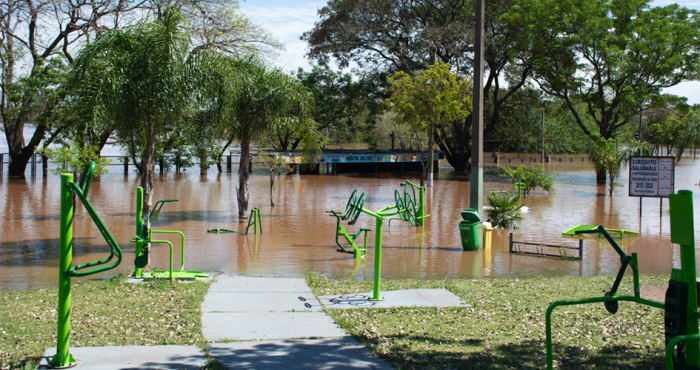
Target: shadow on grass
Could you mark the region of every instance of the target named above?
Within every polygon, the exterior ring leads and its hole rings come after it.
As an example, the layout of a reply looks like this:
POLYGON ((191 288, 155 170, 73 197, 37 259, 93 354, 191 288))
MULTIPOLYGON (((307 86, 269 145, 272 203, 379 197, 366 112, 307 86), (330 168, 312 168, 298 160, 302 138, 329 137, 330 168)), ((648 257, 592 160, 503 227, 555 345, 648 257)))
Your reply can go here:
MULTIPOLYGON (((380 355, 399 369, 426 369, 441 368, 464 369, 546 369, 546 353, 544 340, 530 340, 515 344, 502 344, 490 347, 487 340, 474 339, 453 341, 425 336, 414 336, 398 335, 393 337, 399 340, 406 340, 433 345, 441 345, 439 349, 424 348, 420 349, 400 344, 380 348, 380 355), (452 347, 445 348, 445 344, 452 347)), ((625 346, 611 346, 589 350, 576 346, 554 343, 554 356, 555 369, 665 369, 664 354, 661 349, 651 348, 636 348, 625 346)), ((391 337, 373 338, 360 336, 356 338, 373 350, 391 337)))

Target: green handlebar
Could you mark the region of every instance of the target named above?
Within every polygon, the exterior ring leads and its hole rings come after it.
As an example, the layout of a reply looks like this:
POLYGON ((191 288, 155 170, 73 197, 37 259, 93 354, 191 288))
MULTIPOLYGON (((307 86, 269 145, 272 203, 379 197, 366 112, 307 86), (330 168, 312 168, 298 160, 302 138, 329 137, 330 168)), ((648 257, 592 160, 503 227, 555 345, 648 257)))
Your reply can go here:
POLYGON ((93 179, 96 166, 95 162, 91 161, 86 164, 80 180, 80 188, 85 197, 87 197, 89 192, 92 180, 93 179))
POLYGON ((590 230, 581 230, 575 231, 575 234, 598 233, 602 233, 603 235, 619 255, 622 262, 627 262, 631 261, 632 257, 624 253, 624 252, 618 245, 603 226, 599 225, 596 229, 590 230))
POLYGON ((102 260, 74 266, 65 272, 66 276, 74 276, 78 277, 90 275, 114 268, 120 264, 122 257, 122 251, 118 244, 87 198, 87 195, 90 189, 96 166, 95 162, 91 161, 86 164, 79 184, 72 182, 67 182, 65 186, 72 191, 80 200, 85 207, 98 229, 109 246, 111 251, 110 256, 102 260), (110 262, 116 255, 117 261, 109 266, 105 266, 86 271, 79 272, 77 271, 96 266, 104 265, 110 262))

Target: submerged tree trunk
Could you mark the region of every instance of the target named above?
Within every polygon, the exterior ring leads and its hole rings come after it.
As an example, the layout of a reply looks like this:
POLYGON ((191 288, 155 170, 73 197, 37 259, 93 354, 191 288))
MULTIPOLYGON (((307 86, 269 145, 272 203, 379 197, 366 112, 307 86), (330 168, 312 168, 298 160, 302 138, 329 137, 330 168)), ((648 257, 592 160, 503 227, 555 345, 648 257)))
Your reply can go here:
POLYGON ((239 210, 239 218, 245 218, 248 207, 248 183, 250 172, 249 170, 250 166, 250 137, 241 137, 241 153, 239 167, 239 186, 237 190, 237 198, 239 210))
POLYGON ((606 170, 605 168, 601 168, 601 170, 597 172, 596 178, 598 186, 599 185, 605 185, 606 183, 606 170))
POLYGON ((274 207, 273 194, 273 189, 275 177, 275 171, 273 170, 271 171, 270 172, 270 203, 271 207, 274 207))

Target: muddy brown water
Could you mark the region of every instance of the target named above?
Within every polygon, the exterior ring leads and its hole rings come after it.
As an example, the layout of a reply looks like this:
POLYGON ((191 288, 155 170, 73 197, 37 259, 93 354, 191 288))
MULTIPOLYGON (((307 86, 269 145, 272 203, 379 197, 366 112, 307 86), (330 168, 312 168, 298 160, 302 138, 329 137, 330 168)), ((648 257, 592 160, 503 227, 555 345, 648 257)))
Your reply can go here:
MULTIPOLYGON (((374 260, 372 248, 365 261, 356 261, 349 255, 335 252, 335 219, 326 214, 327 209, 344 210, 349 195, 356 188, 367 193, 365 209, 378 210, 394 203, 393 192, 406 177, 416 182, 417 174, 343 175, 290 175, 277 177, 274 194, 275 207, 269 206, 269 177, 263 172, 253 174, 250 181, 251 197, 250 204, 260 207, 264 232, 263 236, 206 233, 211 227, 244 230, 247 220, 237 219, 235 192, 238 181, 236 173, 218 174, 214 168, 205 177, 191 170, 181 175, 169 173, 156 178, 154 199, 177 198, 179 202, 166 204, 154 228, 183 231, 187 238, 186 269, 260 276, 303 277, 307 271, 316 271, 342 278, 372 279, 374 260)), ((388 278, 524 277, 531 276, 614 275, 619 267, 619 258, 605 240, 594 238, 585 240, 583 262, 508 254, 508 231, 494 231, 491 250, 463 252, 457 227, 461 210, 469 207, 469 177, 443 167, 435 184, 426 194, 427 213, 431 215, 422 229, 392 220, 390 230, 385 224, 383 238, 382 277, 388 278)), ((607 227, 642 231, 638 238, 625 238, 621 244, 627 253, 638 253, 641 272, 669 273, 671 268, 680 266, 679 247, 670 243, 668 201, 664 199, 661 217, 658 199, 644 199, 643 216, 639 217, 639 199, 627 196, 627 187, 616 188, 613 198, 608 196, 604 188, 596 185, 592 165, 587 162, 546 163, 546 168, 561 179, 553 196, 540 192, 527 196, 522 203, 531 208, 513 237, 518 241, 577 246, 577 239, 562 238, 561 232, 578 224, 601 224, 607 227)), ((56 285, 59 241, 59 176, 20 179, 8 178, 6 171, 0 182, 0 290, 31 289, 56 285)), ((103 280, 133 266, 134 244, 128 241, 135 235, 134 201, 139 179, 135 172, 125 176, 120 167, 114 166, 111 173, 94 182, 89 195, 91 201, 124 251, 124 259, 117 269, 89 277, 103 280)), ((108 253, 106 245, 86 212, 79 208, 74 224, 74 264, 103 259, 108 253)), ((700 190, 696 184, 700 175, 700 160, 687 157, 676 168, 676 189, 694 190, 696 234, 700 234, 700 190)), ((498 176, 496 164, 485 166, 485 192, 511 189, 507 180, 498 176)), ((152 266, 163 269, 168 263, 168 246, 158 245, 153 249, 152 266)), ((360 227, 376 228, 374 218, 363 213, 356 225, 347 227, 351 232, 360 227)), ((179 260, 179 245, 174 237, 176 264, 179 260)), ((627 174, 624 170, 619 182, 627 184, 627 174)), ((370 233, 369 243, 373 246, 374 234, 370 233)))

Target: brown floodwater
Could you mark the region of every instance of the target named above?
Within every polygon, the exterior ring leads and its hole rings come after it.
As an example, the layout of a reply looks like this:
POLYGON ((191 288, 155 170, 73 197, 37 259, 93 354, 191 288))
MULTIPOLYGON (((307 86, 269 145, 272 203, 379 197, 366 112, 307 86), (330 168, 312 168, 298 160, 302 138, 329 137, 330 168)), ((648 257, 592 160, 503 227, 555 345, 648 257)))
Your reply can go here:
MULTIPOLYGON (((238 181, 236 172, 219 174, 214 169, 204 176, 193 169, 179 176, 171 172, 155 178, 155 199, 178 198, 179 202, 166 204, 154 228, 184 231, 186 238, 186 269, 258 276, 303 277, 307 271, 316 271, 342 278, 372 279, 374 258, 372 248, 365 260, 357 261, 347 254, 337 253, 335 243, 335 219, 326 214, 327 209, 344 210, 348 197, 355 188, 367 193, 365 209, 378 210, 394 203, 393 192, 406 177, 415 181, 419 174, 291 175, 277 177, 273 194, 275 206, 270 208, 269 175, 257 171, 250 177, 251 204, 261 208, 263 235, 211 234, 206 229, 221 228, 244 230, 247 221, 237 218, 235 191, 238 181)), ((603 239, 593 238, 585 240, 583 261, 508 254, 508 231, 493 231, 492 249, 466 252, 461 248, 458 226, 461 210, 468 208, 470 183, 467 176, 455 173, 448 167, 443 167, 433 187, 426 191, 426 209, 430 216, 422 229, 395 220, 388 229, 385 222, 383 238, 382 277, 388 278, 525 277, 530 276, 613 275, 619 267, 619 258, 603 239)), ((610 228, 622 228, 641 232, 640 237, 626 238, 621 244, 627 253, 638 253, 641 272, 669 273, 671 268, 679 266, 679 247, 670 243, 668 201, 664 199, 661 217, 659 200, 647 198, 643 204, 643 216, 639 217, 640 199, 627 196, 627 187, 616 188, 613 198, 608 196, 605 189, 596 185, 592 164, 587 161, 545 163, 546 169, 560 176, 556 194, 538 193, 527 196, 522 202, 533 211, 526 214, 514 236, 516 241, 576 246, 578 240, 562 238, 561 232, 578 224, 601 224, 610 228)), ((0 290, 30 289, 55 285, 57 278, 59 239, 59 176, 19 179, 9 178, 6 171, 0 181, 0 290)), ((134 244, 128 241, 134 237, 134 201, 139 179, 135 172, 125 176, 120 167, 114 166, 111 173, 94 182, 90 191, 90 200, 124 251, 124 259, 117 269, 91 276, 94 280, 107 278, 133 266, 134 244)), ((108 248, 86 212, 78 204, 74 229, 74 264, 105 258, 108 248)), ((696 235, 700 234, 700 190, 697 185, 700 174, 700 161, 686 156, 676 168, 676 190, 689 189, 694 191, 696 235)), ((497 175, 497 165, 486 165, 484 192, 511 189, 507 180, 497 175)), ((152 253, 152 265, 157 268, 167 267, 168 246, 156 245, 152 253)), ((363 213, 356 225, 346 227, 352 232, 361 227, 375 228, 375 219, 363 213)), ((627 174, 624 170, 619 183, 627 183, 627 174)), ((176 248, 176 265, 179 265, 179 252, 176 248)), ((370 246, 375 235, 370 232, 370 246)))

